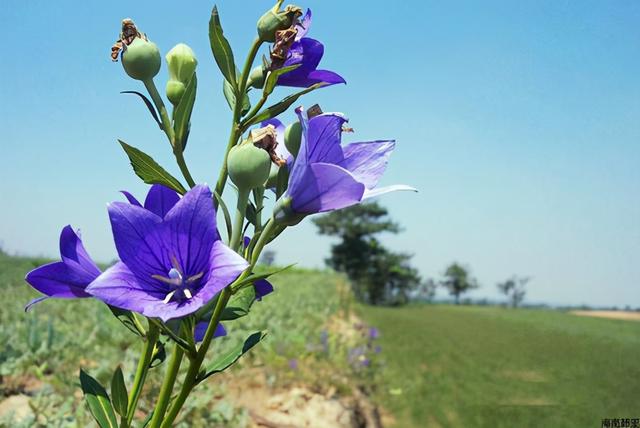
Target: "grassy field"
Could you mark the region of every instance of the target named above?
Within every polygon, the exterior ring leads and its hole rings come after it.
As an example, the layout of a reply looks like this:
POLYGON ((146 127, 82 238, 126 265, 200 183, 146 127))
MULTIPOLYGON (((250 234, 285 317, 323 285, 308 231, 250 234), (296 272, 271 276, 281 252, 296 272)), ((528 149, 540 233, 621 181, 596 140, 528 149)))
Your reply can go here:
MULTIPOLYGON (((318 390, 331 388, 346 396, 354 386, 366 385, 397 427, 598 427, 602 418, 640 417, 640 322, 581 317, 554 311, 435 305, 383 308, 356 306, 356 311, 367 325, 378 327, 382 335, 375 342, 367 339, 368 327, 344 315, 346 307, 353 304, 341 285, 341 277, 326 272, 293 270, 274 277, 276 292, 254 305, 250 316, 226 324, 229 336, 214 342, 218 352, 244 339, 249 332, 267 329, 270 335, 225 376, 212 378, 189 401, 179 427, 244 427, 248 414, 226 393, 232 389, 243 391, 243 373, 266 372, 268 387, 279 390, 302 384, 318 390)), ((76 375, 80 366, 106 384, 117 364, 123 360, 123 371, 129 380, 133 373, 140 346, 135 337, 120 325, 103 305, 89 300, 43 302, 25 315, 22 306, 37 294, 23 282, 24 273, 44 261, 0 255, 0 402, 16 395, 28 396, 35 415, 21 426, 91 427, 91 419, 82 403, 76 375)), ((156 394, 163 366, 151 372, 146 393, 156 394)), ((141 408, 147 412, 153 403, 143 397, 141 408)), ((0 427, 18 427, 15 423, 0 422, 0 427)))
MULTIPOLYGON (((92 426, 91 418, 81 401, 77 371, 80 366, 107 386, 117 364, 121 362, 125 378, 130 385, 141 346, 136 337, 121 325, 102 304, 91 299, 62 300, 54 299, 38 304, 27 314, 23 309, 25 304, 38 294, 23 281, 25 273, 46 260, 12 257, 0 252, 0 358, 0 403, 9 397, 28 396, 35 415, 19 426, 74 427, 92 426)), ((212 378, 197 388, 182 414, 180 427, 241 427, 247 424, 247 413, 226 396, 227 387, 239 381, 237 375, 242 373, 244 368, 269 370, 269 386, 277 390, 294 383, 346 385, 351 370, 346 356, 348 351, 337 335, 332 335, 323 343, 323 332, 342 304, 335 287, 340 277, 326 272, 291 270, 273 277, 276 291, 253 306, 250 316, 225 323, 229 335, 214 342, 215 351, 222 352, 257 330, 268 330, 268 336, 224 376, 212 378)), ((164 365, 150 372, 146 391, 149 396, 158 392, 164 365)), ((153 403, 142 397, 141 408, 147 412, 153 403)), ((8 427, 17 428, 17 424, 0 419, 0 428, 8 427)))
POLYGON ((398 427, 446 427, 450 426, 491 427, 599 427, 603 418, 640 418, 640 322, 579 317, 555 311, 531 310, 513 310, 491 307, 459 307, 440 305, 425 305, 397 309, 389 308, 360 307, 360 311, 366 320, 380 327, 386 366, 382 371, 378 389, 379 399, 394 414, 398 427))

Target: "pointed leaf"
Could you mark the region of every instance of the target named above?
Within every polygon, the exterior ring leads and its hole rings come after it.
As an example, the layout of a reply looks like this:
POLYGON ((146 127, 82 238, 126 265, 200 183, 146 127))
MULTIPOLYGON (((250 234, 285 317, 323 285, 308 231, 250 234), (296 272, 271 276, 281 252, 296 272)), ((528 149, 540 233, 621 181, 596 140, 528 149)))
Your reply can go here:
POLYGON ((247 121, 242 123, 242 129, 245 129, 252 125, 275 117, 287 110, 298 98, 314 90, 326 85, 325 83, 317 83, 303 90, 288 96, 281 101, 261 111, 247 121))
POLYGON ((257 214, 256 206, 251 202, 250 201, 247 205, 245 215, 246 218, 250 224, 256 226, 257 214))
MULTIPOLYGON (((233 89, 229 83, 224 79, 223 86, 223 93, 228 104, 231 110, 234 110, 236 101, 236 97, 233 89)), ((241 115, 244 115, 250 110, 251 106, 250 100, 248 95, 244 93, 243 99, 243 103, 241 111, 241 115)))
POLYGON ((165 170, 154 160, 150 156, 136 148, 127 144, 120 140, 118 140, 129 158, 132 166, 136 174, 147 184, 162 184, 172 189, 181 194, 185 194, 186 190, 179 181, 165 170))
POLYGON ((288 166, 286 167, 280 167, 278 173, 276 183, 276 199, 279 199, 285 192, 287 190, 289 177, 289 169, 293 166, 288 166))
POLYGON ((186 88, 185 91, 173 113, 175 138, 177 146, 182 148, 183 151, 186 146, 186 143, 190 128, 190 121, 196 96, 197 82, 197 77, 195 73, 186 88))
POLYGON ((254 287, 245 287, 234 294, 227 305, 222 312, 221 321, 226 321, 233 320, 248 315, 250 309, 255 300, 255 292, 254 287))
POLYGON ((81 369, 80 372, 80 381, 84 396, 90 411, 98 424, 102 428, 118 428, 117 418, 110 401, 107 393, 100 383, 81 369))
POLYGON ((222 27, 220 23, 219 14, 216 6, 214 6, 209 23, 209 36, 211 49, 215 60, 224 77, 233 86, 234 94, 237 90, 236 77, 236 68, 232 50, 228 41, 224 36, 222 27))
POLYGON ((296 264, 291 264, 282 268, 270 269, 264 272, 258 273, 253 273, 234 287, 235 289, 239 289, 249 284, 253 284, 255 282, 259 280, 268 278, 271 276, 289 269, 296 264))
POLYGON ((157 367, 162 364, 165 360, 167 355, 166 353, 166 349, 164 345, 161 341, 158 341, 155 348, 153 353, 152 358, 149 364, 149 368, 153 368, 157 367))
POLYGON ((145 332, 140 332, 136 326, 133 313, 130 311, 122 309, 113 306, 107 305, 115 317, 126 327, 131 331, 137 335, 142 337, 145 332))
POLYGON ((121 416, 126 417, 128 409, 128 395, 125 383, 123 374, 120 366, 118 366, 113 375, 111 382, 111 394, 114 408, 117 413, 121 416))
POLYGON ((210 363, 200 374, 197 382, 200 382, 212 375, 221 372, 225 370, 235 363, 238 359, 266 337, 267 333, 266 331, 258 331, 248 336, 246 340, 226 353, 220 356, 210 363))
POLYGON ((153 104, 152 103, 146 96, 139 92, 135 91, 122 91, 119 93, 124 94, 134 94, 140 97, 143 101, 151 114, 161 130, 163 128, 157 112, 153 104))
POLYGON ((267 76, 263 91, 265 97, 270 95, 273 91, 277 84, 278 78, 282 75, 296 69, 302 65, 301 63, 299 64, 295 64, 290 66, 284 67, 271 71, 267 76))

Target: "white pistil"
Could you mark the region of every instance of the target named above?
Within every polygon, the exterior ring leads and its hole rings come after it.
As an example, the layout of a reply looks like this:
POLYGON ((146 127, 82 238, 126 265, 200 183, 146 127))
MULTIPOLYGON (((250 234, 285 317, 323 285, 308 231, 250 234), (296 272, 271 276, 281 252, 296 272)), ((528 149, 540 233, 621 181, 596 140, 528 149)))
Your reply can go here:
POLYGON ((187 299, 191 299, 193 297, 189 289, 184 287, 183 292, 187 299))

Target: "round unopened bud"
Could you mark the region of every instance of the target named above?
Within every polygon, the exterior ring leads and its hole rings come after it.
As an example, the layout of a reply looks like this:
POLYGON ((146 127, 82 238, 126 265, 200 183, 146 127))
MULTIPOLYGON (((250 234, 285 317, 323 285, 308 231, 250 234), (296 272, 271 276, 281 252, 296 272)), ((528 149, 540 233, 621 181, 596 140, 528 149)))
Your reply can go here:
POLYGON ((255 146, 251 141, 232 148, 229 152, 227 159, 227 165, 229 176, 233 182, 239 189, 250 190, 264 185, 269 177, 271 166, 271 159, 269 153, 265 150, 255 146))
POLYGON ((159 50, 155 44, 137 36, 126 48, 122 55, 122 64, 127 74, 134 79, 143 81, 151 79, 158 74, 161 64, 161 60, 159 50))
POLYGON ((268 11, 258 20, 257 29, 259 37, 261 41, 273 43, 276 38, 276 32, 282 30, 292 27, 298 17, 302 16, 302 10, 300 7, 292 5, 287 5, 284 10, 280 11, 278 5, 268 11))
POLYGON ((267 70, 261 65, 252 69, 249 76, 248 85, 256 89, 262 89, 264 86, 267 70))
POLYGON ((288 151, 295 157, 297 157, 300 148, 302 136, 302 127, 300 122, 294 122, 286 127, 284 133, 284 139, 285 145, 288 151))
POLYGON ((166 87, 166 93, 167 97, 171 103, 176 107, 179 103, 186 90, 186 86, 180 81, 176 80, 168 80, 166 87))
POLYGON ((171 80, 176 80, 182 82, 185 86, 189 83, 195 72, 197 64, 197 59, 192 49, 187 45, 183 43, 180 43, 175 46, 166 54, 166 58, 168 65, 168 71, 171 80))

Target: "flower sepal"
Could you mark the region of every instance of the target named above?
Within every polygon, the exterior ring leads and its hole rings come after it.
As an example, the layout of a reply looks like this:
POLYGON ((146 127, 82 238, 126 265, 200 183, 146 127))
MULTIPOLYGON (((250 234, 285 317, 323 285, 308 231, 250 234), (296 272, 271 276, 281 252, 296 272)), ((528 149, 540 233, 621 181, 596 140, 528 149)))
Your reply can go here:
POLYGON ((273 211, 273 215, 276 223, 283 226, 294 226, 300 223, 308 214, 296 212, 292 206, 292 198, 286 196, 279 199, 274 207, 273 211))

